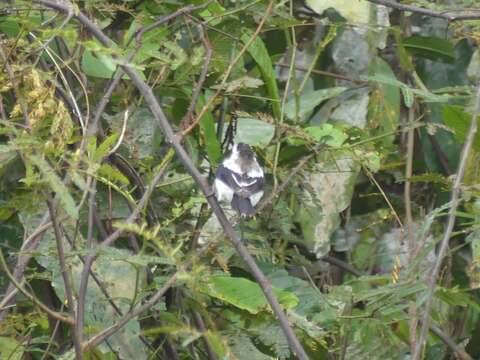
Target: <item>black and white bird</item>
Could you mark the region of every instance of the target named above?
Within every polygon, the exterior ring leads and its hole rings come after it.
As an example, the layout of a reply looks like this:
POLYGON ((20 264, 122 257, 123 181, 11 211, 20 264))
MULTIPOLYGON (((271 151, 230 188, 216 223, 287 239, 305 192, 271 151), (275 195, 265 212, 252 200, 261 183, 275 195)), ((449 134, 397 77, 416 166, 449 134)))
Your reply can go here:
POLYGON ((254 207, 263 196, 264 176, 264 172, 258 163, 253 151, 249 145, 244 143, 233 144, 232 152, 222 163, 218 168, 216 174, 214 184, 215 193, 219 201, 226 201, 230 203, 233 209, 239 213, 242 217, 249 217, 254 215, 255 211, 254 207))

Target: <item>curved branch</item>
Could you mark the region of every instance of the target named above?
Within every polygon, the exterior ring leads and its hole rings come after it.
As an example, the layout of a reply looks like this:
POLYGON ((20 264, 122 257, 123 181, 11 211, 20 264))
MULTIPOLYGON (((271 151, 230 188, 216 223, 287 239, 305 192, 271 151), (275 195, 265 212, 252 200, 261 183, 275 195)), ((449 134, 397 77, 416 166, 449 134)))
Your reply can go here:
POLYGON ((7 276, 13 285, 26 297, 41 309, 48 314, 54 318, 58 320, 66 323, 70 325, 74 325, 74 320, 72 317, 66 316, 62 314, 51 309, 23 287, 21 283, 18 282, 8 268, 5 259, 0 248, 0 266, 7 276))

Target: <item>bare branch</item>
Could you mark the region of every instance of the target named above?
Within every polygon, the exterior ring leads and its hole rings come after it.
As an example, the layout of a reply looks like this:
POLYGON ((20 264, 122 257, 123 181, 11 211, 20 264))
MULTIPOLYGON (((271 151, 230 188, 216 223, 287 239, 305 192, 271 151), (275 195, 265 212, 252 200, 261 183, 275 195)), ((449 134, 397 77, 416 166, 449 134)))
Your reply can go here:
POLYGON ((453 10, 449 10, 442 12, 440 12, 419 7, 416 6, 403 4, 392 0, 367 0, 374 4, 381 5, 402 11, 406 11, 428 16, 431 17, 442 18, 449 21, 471 20, 480 19, 480 8, 478 11, 472 10, 463 10, 459 11, 453 10))
MULTIPOLYGON (((53 199, 48 199, 47 204, 49 211, 51 220, 53 225, 56 242, 60 268, 60 271, 63 279, 65 291, 67 299, 67 305, 71 317, 76 320, 74 305, 72 285, 72 280, 66 263, 65 254, 63 243, 63 236, 57 218, 53 199)), ((76 327, 77 323, 75 320, 72 326, 73 340, 75 351, 75 355, 77 360, 83 359, 83 356, 81 346, 81 333, 83 330, 83 326, 79 329, 76 327)))

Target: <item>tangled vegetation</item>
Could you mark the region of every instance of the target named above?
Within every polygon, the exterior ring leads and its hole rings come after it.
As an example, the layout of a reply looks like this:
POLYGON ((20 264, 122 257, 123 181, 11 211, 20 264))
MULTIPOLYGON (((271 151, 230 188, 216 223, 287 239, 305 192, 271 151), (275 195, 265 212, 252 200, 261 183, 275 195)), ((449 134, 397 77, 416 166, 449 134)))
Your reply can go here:
POLYGON ((389 0, 198 0, 187 2, 172 0, 11 0, 0 4, 0 343, 0 359, 240 359, 480 359, 480 233, 479 170, 480 136, 477 131, 480 103, 480 9, 474 0, 396 2, 389 0), (251 144, 266 174, 265 194, 252 218, 240 218, 225 204, 218 204, 210 185, 217 168, 234 141, 251 144))

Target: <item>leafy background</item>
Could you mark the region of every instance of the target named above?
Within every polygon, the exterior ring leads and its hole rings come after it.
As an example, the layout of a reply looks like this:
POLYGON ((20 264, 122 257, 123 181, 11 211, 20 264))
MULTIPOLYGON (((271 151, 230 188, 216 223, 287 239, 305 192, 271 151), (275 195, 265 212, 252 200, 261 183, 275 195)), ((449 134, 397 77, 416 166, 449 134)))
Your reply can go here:
MULTIPOLYGON (((271 283, 303 348, 311 359, 408 359, 414 352, 429 292, 427 283, 436 259, 436 248, 442 238, 462 146, 469 131, 480 65, 479 20, 456 21, 397 11, 365 1, 207 1, 83 1, 75 3, 70 14, 57 13, 37 2, 15 0, 1 5, 0 142, 0 246, 4 259, 0 281, 3 296, 0 308, 0 358, 5 359, 154 359, 295 359, 291 349, 256 280, 228 240, 195 182, 172 151, 144 98, 118 66, 126 64, 138 71, 156 96, 175 132, 184 133, 183 146, 209 182, 230 141, 243 141, 253 145, 267 175, 266 194, 255 219, 240 221, 225 208, 243 242, 271 283), (74 312, 80 297, 84 298, 85 314, 81 331, 85 342, 147 302, 168 282, 168 292, 109 337, 80 355, 74 348, 74 329, 38 307, 37 301, 64 315, 74 312), (73 18, 81 10, 117 44, 106 48, 73 18), (82 274, 93 250, 96 256, 85 291, 81 291, 82 274), (12 275, 35 300, 15 290, 12 275), (108 89, 113 89, 105 109, 97 110, 108 89), (64 273, 71 280, 72 297, 69 301, 64 273), (114 234, 114 246, 100 244, 114 234)), ((480 358, 480 248, 478 188, 479 137, 475 137, 461 189, 462 201, 434 294, 430 329, 422 359, 480 358)), ((416 0, 415 4, 438 13, 450 9, 471 9, 478 4, 464 0, 431 2, 416 0)))

